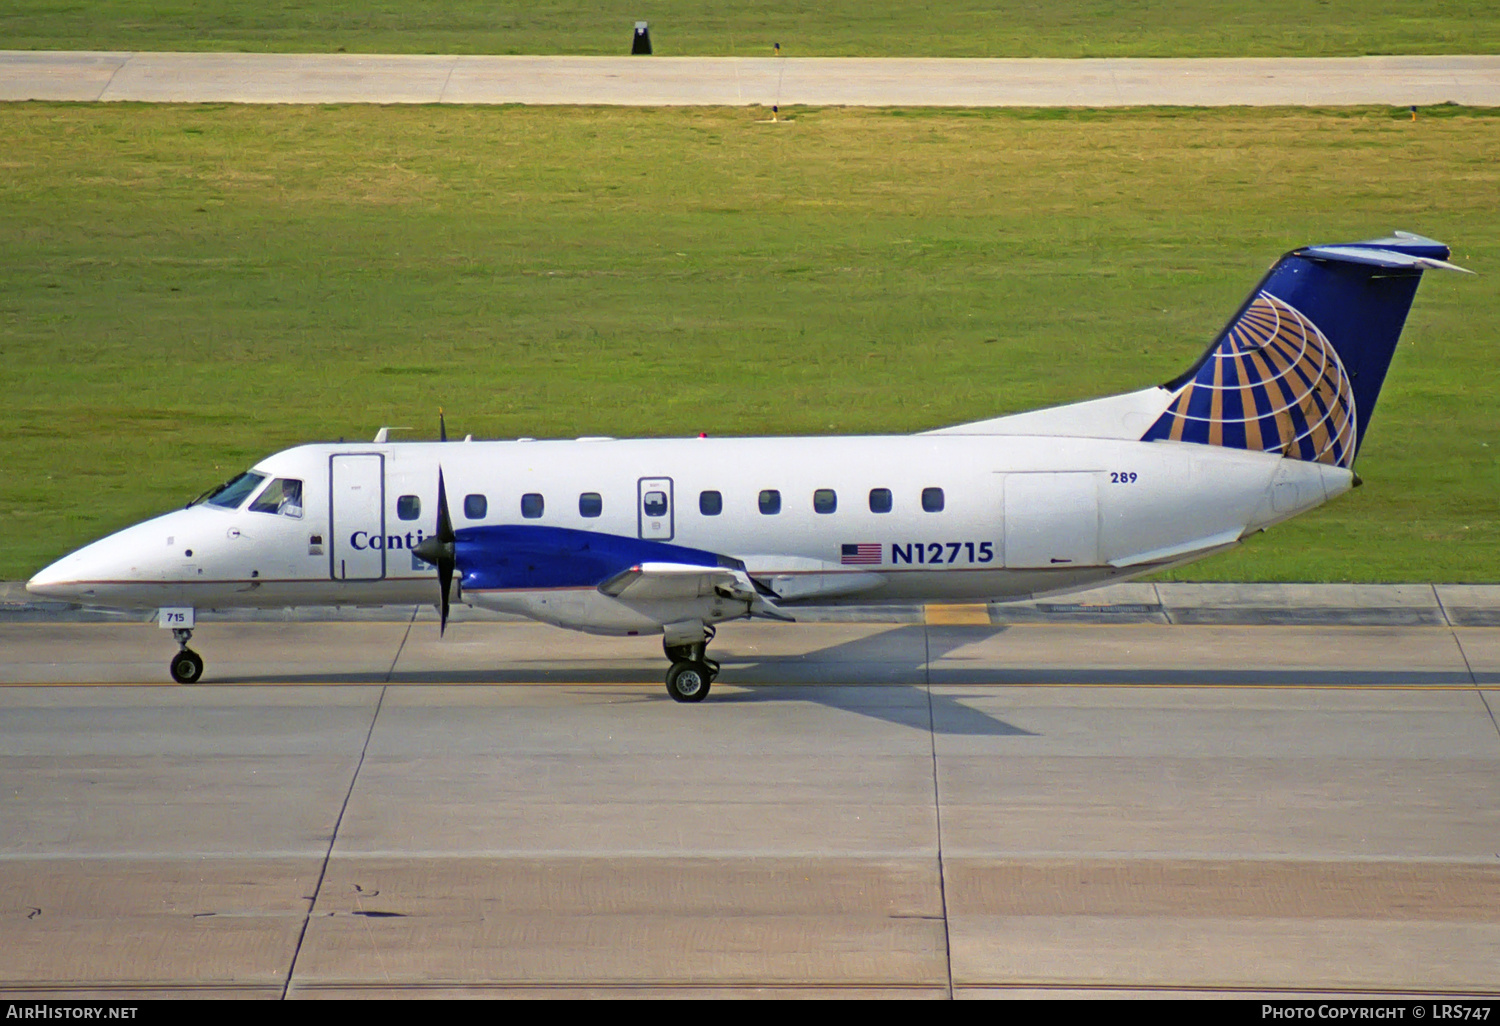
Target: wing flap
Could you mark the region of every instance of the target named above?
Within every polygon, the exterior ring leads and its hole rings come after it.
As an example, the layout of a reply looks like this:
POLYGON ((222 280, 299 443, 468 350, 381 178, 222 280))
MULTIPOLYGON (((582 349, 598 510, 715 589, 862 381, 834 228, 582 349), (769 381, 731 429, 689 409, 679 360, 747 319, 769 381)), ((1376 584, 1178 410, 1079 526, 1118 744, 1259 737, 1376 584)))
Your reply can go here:
POLYGON ((597 587, 602 594, 630 603, 687 600, 717 595, 734 601, 751 602, 758 596, 754 584, 743 570, 668 562, 647 562, 635 565, 609 578, 597 587))

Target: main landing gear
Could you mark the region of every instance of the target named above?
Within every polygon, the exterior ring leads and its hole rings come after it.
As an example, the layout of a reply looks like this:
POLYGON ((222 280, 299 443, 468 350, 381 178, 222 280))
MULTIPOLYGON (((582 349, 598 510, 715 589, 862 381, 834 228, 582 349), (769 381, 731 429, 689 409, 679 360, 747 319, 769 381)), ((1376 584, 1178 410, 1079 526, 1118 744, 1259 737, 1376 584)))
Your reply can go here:
POLYGON ((667 673, 665 681, 668 694, 677 702, 699 702, 707 697, 712 683, 719 673, 720 664, 706 657, 706 645, 716 636, 714 627, 706 625, 702 627, 702 639, 691 644, 672 643, 674 639, 671 634, 665 635, 663 645, 665 653, 672 664, 667 673))
POLYGON ((192 635, 192 629, 178 628, 173 630, 173 636, 180 646, 180 650, 169 662, 169 672, 175 681, 182 684, 192 684, 200 679, 204 666, 204 662, 200 655, 186 646, 192 635))

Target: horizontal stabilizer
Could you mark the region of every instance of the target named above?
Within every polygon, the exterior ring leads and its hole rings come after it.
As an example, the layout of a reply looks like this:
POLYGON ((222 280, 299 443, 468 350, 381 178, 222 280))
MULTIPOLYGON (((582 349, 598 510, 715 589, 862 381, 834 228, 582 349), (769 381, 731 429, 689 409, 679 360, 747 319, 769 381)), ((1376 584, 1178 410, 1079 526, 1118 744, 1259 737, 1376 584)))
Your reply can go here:
POLYGON ((1301 255, 1315 258, 1342 261, 1391 268, 1444 269, 1469 274, 1475 273, 1445 260, 1359 245, 1337 245, 1329 246, 1309 247, 1300 251, 1301 255))

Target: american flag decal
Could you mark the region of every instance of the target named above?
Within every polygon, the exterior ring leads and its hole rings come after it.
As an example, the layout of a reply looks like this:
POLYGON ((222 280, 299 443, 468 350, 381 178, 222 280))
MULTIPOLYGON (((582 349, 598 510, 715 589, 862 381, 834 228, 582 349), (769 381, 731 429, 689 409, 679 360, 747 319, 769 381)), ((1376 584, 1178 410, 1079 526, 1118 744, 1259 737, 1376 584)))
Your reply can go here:
POLYGON ((841 549, 841 556, 840 563, 844 565, 877 565, 881 563, 882 549, 881 543, 858 543, 856 544, 842 544, 841 549))

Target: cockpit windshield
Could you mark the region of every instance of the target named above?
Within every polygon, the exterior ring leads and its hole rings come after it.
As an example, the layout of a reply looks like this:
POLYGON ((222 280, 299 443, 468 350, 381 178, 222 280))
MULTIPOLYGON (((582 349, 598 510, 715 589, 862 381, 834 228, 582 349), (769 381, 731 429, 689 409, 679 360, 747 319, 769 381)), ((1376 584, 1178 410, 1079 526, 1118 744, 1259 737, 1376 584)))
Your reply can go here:
POLYGON ((302 481, 297 479, 285 479, 279 478, 273 480, 249 507, 251 511, 283 515, 295 518, 302 517, 302 481))
POLYGON ((201 502, 229 509, 238 508, 244 501, 265 479, 265 475, 248 471, 219 486, 189 505, 195 505, 201 502))

